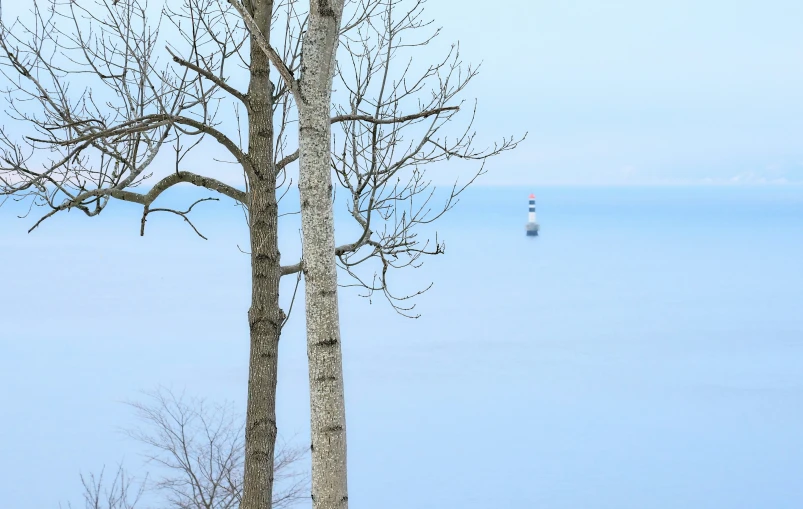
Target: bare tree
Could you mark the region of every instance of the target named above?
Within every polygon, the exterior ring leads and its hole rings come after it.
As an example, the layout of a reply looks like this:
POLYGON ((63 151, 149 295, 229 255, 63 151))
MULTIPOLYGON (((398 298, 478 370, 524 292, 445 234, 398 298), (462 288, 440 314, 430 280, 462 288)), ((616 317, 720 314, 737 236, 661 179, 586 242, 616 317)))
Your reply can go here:
POLYGON ((311 416, 312 496, 313 508, 348 508, 345 405, 335 257, 334 217, 332 200, 331 149, 331 124, 330 115, 333 78, 344 0, 322 0, 310 3, 309 21, 303 40, 302 73, 297 82, 298 96, 296 100, 299 119, 299 191, 301 211, 302 244, 311 416))
MULTIPOLYGON (((243 420, 230 404, 211 405, 202 399, 180 397, 165 388, 147 394, 151 401, 130 403, 145 426, 126 430, 128 435, 147 446, 150 451, 146 456, 150 462, 162 467, 164 475, 152 483, 153 487, 165 493, 169 506, 178 509, 228 509, 240 507, 243 493, 244 439, 243 420)), ((280 490, 274 490, 272 504, 275 509, 288 507, 306 495, 308 488, 308 477, 294 468, 305 455, 304 449, 284 444, 277 448, 274 459, 274 482, 279 481, 280 490)))
POLYGON ((456 47, 441 62, 431 65, 416 77, 408 77, 410 61, 395 74, 390 73, 400 49, 425 46, 438 32, 411 43, 401 41, 406 33, 429 25, 421 20, 424 1, 370 0, 353 2, 351 19, 342 27, 344 0, 311 1, 303 42, 302 73, 298 79, 291 74, 267 40, 260 40, 263 49, 288 83, 299 112, 300 198, 303 239, 303 260, 299 263, 304 275, 311 409, 312 496, 315 509, 348 508, 345 403, 337 289, 336 261, 370 294, 380 289, 402 315, 414 308, 398 304, 412 296, 396 297, 388 290, 387 268, 415 265, 422 254, 442 254, 444 246, 435 239, 434 246, 416 241, 415 227, 435 220, 454 205, 457 195, 483 171, 486 158, 514 148, 520 140, 504 139, 492 148, 481 150, 474 148, 473 115, 466 128, 451 140, 439 132, 459 110, 458 104, 451 104, 477 72, 473 67, 463 68, 456 47), (434 213, 429 202, 435 192, 424 178, 422 166, 451 158, 482 161, 479 171, 461 189, 455 183, 443 207, 434 213), (350 213, 363 230, 355 242, 336 248, 332 204, 332 169, 351 196, 350 213), (381 274, 368 283, 351 268, 371 258, 381 261, 381 274), (330 117, 334 75, 349 93, 348 107, 335 105, 336 117, 330 117), (342 126, 342 152, 332 146, 331 126, 335 122, 342 126), (339 40, 344 40, 346 65, 337 66, 336 52, 339 40), (406 133, 412 134, 412 141, 404 143, 406 133), (418 123, 428 122, 415 132, 418 123))
POLYGON ((442 254, 445 245, 438 239, 419 241, 417 227, 432 222, 456 203, 458 194, 482 172, 487 158, 515 147, 520 140, 511 138, 484 149, 475 149, 472 114, 458 131, 450 130, 463 102, 458 98, 477 70, 462 63, 456 46, 440 62, 419 68, 406 53, 421 48, 434 39, 422 18, 423 0, 183 0, 182 6, 153 15, 144 0, 97 0, 94 8, 84 7, 84 0, 34 1, 34 24, 0 25, 0 55, 14 129, 1 129, 0 193, 49 208, 30 230, 58 212, 75 209, 95 217, 114 199, 142 204, 141 236, 150 212, 168 212, 182 217, 199 234, 189 215, 198 200, 184 210, 152 206, 164 191, 183 182, 221 193, 242 206, 249 224, 252 277, 251 306, 248 313, 251 340, 241 509, 269 508, 272 496, 278 339, 287 316, 279 302, 279 279, 284 276, 305 277, 312 427, 312 492, 315 508, 347 507, 345 411, 337 295, 337 263, 369 297, 379 290, 402 315, 415 316, 408 300, 423 290, 400 296, 390 289, 389 268, 417 267, 423 254, 442 254), (281 266, 278 244, 279 226, 278 201, 292 181, 288 171, 298 161, 303 259, 281 266), (433 205, 436 190, 425 177, 425 165, 450 159, 476 160, 481 164, 462 186, 452 185, 440 206, 433 205), (334 234, 332 172, 348 194, 348 210, 361 231, 351 242, 336 246, 334 234), (189 153, 202 143, 217 146, 229 156, 206 175, 189 169, 189 153), (159 177, 147 192, 136 188, 158 172, 169 151, 174 170, 159 177), (235 166, 243 173, 243 188, 228 183, 235 166), (297 150, 287 128, 299 125, 297 150), (33 130, 20 139, 18 125, 33 130), (237 87, 239 77, 248 84, 246 92, 237 87), (170 37, 162 35, 163 25, 170 27, 170 37), (333 78, 339 91, 333 96, 333 78), (165 43, 166 54, 156 50, 165 43))
MULTIPOLYGON (((278 247, 277 178, 287 163, 276 159, 274 121, 280 103, 265 54, 253 43, 238 13, 223 0, 185 0, 178 8, 154 13, 143 0, 83 2, 54 0, 33 2, 32 22, 0 25, 0 47, 12 128, 3 127, 0 137, 5 146, 0 171, 0 193, 50 209, 30 229, 59 212, 76 209, 91 217, 100 214, 112 198, 142 204, 141 236, 149 213, 167 211, 183 217, 195 229, 188 216, 197 202, 183 210, 152 206, 163 192, 182 182, 219 192, 240 204, 246 210, 251 239, 252 297, 248 317, 251 341, 249 367, 242 509, 262 509, 271 505, 276 428, 275 411, 278 341, 285 315, 279 304, 279 282, 282 272, 278 247), (221 148, 240 169, 246 181, 242 190, 224 182, 232 166, 221 163, 223 180, 187 169, 189 152, 203 142, 221 148), (138 192, 137 186, 154 175, 157 157, 171 149, 174 169, 157 180, 148 191, 138 192), (216 119, 220 110, 247 117, 244 123, 226 124, 216 119), (228 82, 237 75, 237 64, 249 88, 244 92, 228 82), (163 62, 156 48, 165 43, 170 60, 163 62), (20 141, 10 136, 26 126, 30 131, 20 141), (160 32, 168 25, 169 37, 160 32)), ((267 38, 275 5, 267 0, 247 1, 244 8, 267 38)))
MULTIPOLYGON (((230 404, 211 405, 201 398, 188 398, 163 388, 145 394, 149 397, 146 402, 129 402, 142 425, 123 429, 125 434, 146 446, 144 457, 157 471, 156 477, 137 480, 120 465, 110 482, 105 479, 105 469, 98 475, 81 476, 86 509, 137 509, 146 490, 161 494, 159 506, 165 509, 232 509, 240 507, 243 492, 244 439, 243 420, 230 404)), ((307 497, 309 486, 309 477, 298 469, 300 461, 306 456, 306 449, 283 443, 277 450, 274 460, 274 474, 278 489, 274 491, 272 508, 286 508, 307 497)))
MULTIPOLYGON (((120 464, 110 484, 105 481, 105 467, 96 478, 95 474, 81 475, 81 480, 83 488, 84 504, 85 509, 136 509, 145 491, 145 484, 140 482, 138 487, 135 480, 120 464)), ((72 504, 68 503, 67 508, 72 509, 72 504)))
POLYGON ((333 105, 337 122, 331 163, 333 172, 347 195, 348 211, 359 226, 360 234, 353 243, 337 247, 336 254, 339 264, 351 277, 352 285, 363 288, 368 298, 380 291, 400 314, 416 319, 414 297, 428 290, 431 285, 409 294, 393 292, 388 275, 395 269, 420 267, 423 255, 443 254, 446 245, 436 237, 419 239, 420 227, 432 223, 456 205, 462 192, 486 171, 485 164, 489 158, 515 148, 521 140, 512 136, 478 149, 474 127, 476 103, 463 121, 458 117, 464 104, 460 96, 478 72, 478 68, 462 62, 458 45, 453 45, 438 61, 415 66, 415 55, 439 37, 440 29, 430 29, 433 22, 424 18, 425 0, 389 0, 376 5, 367 23, 342 38, 342 57, 338 60, 335 87, 346 91, 347 99, 333 105), (479 163, 476 169, 461 185, 457 182, 438 195, 426 171, 428 166, 453 159, 479 163))

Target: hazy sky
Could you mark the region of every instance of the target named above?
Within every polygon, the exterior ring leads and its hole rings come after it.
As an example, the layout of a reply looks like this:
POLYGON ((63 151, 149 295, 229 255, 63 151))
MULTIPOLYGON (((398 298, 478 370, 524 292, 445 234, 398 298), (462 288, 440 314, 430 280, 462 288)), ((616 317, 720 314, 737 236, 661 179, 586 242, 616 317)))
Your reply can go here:
MULTIPOLYGON (((803 183, 803 33, 798 29, 803 16, 803 2, 792 0, 743 1, 733 0, 618 1, 578 0, 563 2, 520 0, 499 0, 492 7, 480 2, 455 3, 431 0, 426 11, 444 30, 439 44, 420 52, 418 58, 440 56, 447 43, 459 41, 465 61, 482 62, 482 71, 464 97, 469 100, 479 98, 478 134, 487 141, 504 135, 530 133, 518 150, 495 160, 480 184, 568 184, 749 183, 803 183)), ((456 167, 446 165, 433 172, 436 181, 452 180, 456 167)), ((7 20, 17 7, 6 4, 4 16, 7 20)))
POLYGON ((697 0, 655 1, 627 0, 519 1, 494 1, 495 9, 462 9, 450 16, 445 2, 430 11, 445 27, 445 38, 460 39, 466 55, 483 62, 483 71, 472 91, 481 98, 483 130, 530 131, 529 141, 492 171, 484 182, 513 183, 565 182, 570 183, 721 181, 803 180, 803 32, 799 30, 803 14, 803 2, 788 0, 751 1, 697 0))

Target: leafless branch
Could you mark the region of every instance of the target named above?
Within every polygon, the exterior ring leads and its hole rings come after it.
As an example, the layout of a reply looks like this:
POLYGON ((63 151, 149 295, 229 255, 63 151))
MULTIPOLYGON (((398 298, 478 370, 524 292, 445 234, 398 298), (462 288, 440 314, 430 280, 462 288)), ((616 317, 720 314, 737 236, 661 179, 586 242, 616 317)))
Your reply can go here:
POLYGON ((190 225, 197 235, 205 240, 209 239, 200 233, 187 216, 195 205, 204 201, 218 201, 218 198, 205 198, 196 201, 185 211, 178 211, 174 209, 164 208, 150 208, 146 205, 144 209, 141 221, 141 236, 144 236, 145 226, 148 214, 152 212, 169 212, 180 216, 190 225))
POLYGON ((447 106, 428 110, 395 118, 376 118, 370 115, 345 114, 332 117, 331 122, 334 123, 349 121, 357 121, 368 122, 374 124, 398 124, 411 121, 412 120, 421 119, 449 111, 458 111, 460 106, 447 106))
POLYGON ((8 99, 10 120, 30 127, 33 132, 24 136, 22 144, 13 140, 7 128, 0 126, 0 195, 31 200, 31 205, 50 207, 29 231, 59 212, 76 208, 91 217, 101 213, 111 198, 143 204, 146 216, 154 199, 171 186, 185 182, 219 192, 248 207, 248 194, 215 179, 179 169, 182 159, 205 138, 211 138, 230 152, 248 174, 251 162, 239 145, 218 129, 215 118, 221 89, 242 103, 247 97, 228 85, 223 63, 240 52, 245 42, 244 30, 217 0, 184 0, 183 10, 165 12, 190 47, 184 54, 173 47, 166 50, 178 66, 160 66, 157 54, 162 16, 152 22, 141 0, 97 1, 93 9, 74 2, 35 1, 31 26, 18 21, 9 26, 0 20, 0 73, 9 87, 4 92, 8 99), (176 145, 176 172, 160 180, 145 194, 133 190, 154 175, 150 169, 165 143, 176 145), (70 77, 87 84, 83 90, 70 88, 70 77), (187 135, 196 137, 186 148, 177 141, 187 135))
MULTIPOLYGON (((445 245, 436 234, 434 240, 418 240, 419 228, 434 221, 456 205, 460 193, 485 171, 485 163, 494 156, 514 148, 523 138, 505 138, 489 148, 477 148, 473 128, 475 108, 470 110, 461 130, 455 130, 463 102, 460 98, 478 69, 463 63, 457 45, 441 60, 429 66, 417 64, 411 54, 430 43, 440 32, 436 29, 428 35, 426 29, 431 23, 423 18, 424 0, 373 0, 369 13, 361 3, 364 15, 340 37, 344 57, 338 58, 337 87, 347 91, 349 100, 335 105, 332 120, 334 127, 332 168, 340 184, 348 193, 348 210, 361 229, 355 240, 336 248, 339 265, 355 282, 342 285, 362 287, 369 300, 376 290, 381 292, 399 313, 415 318, 413 298, 430 287, 398 296, 390 290, 389 269, 420 266, 423 256, 444 253, 445 245), (452 159, 479 162, 479 167, 462 185, 454 184, 450 190, 438 190, 426 176, 425 168, 452 159), (377 263, 372 274, 365 274, 371 260, 377 263)), ((298 264, 284 268, 289 274, 298 264)))
MULTIPOLYGON (((58 212, 75 208, 92 217, 101 212, 111 198, 143 204, 142 234, 147 213, 161 209, 180 215, 195 229, 186 214, 176 209, 152 208, 153 200, 167 188, 184 181, 216 191, 239 202, 248 220, 250 182, 256 171, 241 136, 236 142, 217 118, 223 95, 231 99, 240 133, 239 105, 250 114, 249 96, 236 88, 229 62, 240 60, 240 69, 249 67, 250 44, 259 46, 280 75, 271 88, 274 125, 272 151, 277 193, 283 197, 292 184, 285 171, 299 158, 288 135, 296 121, 297 77, 301 71, 301 42, 309 14, 301 0, 276 0, 270 34, 260 32, 253 17, 251 2, 238 0, 183 0, 178 10, 166 10, 155 23, 146 21, 145 5, 138 0, 98 1, 95 8, 50 0, 50 9, 35 8, 35 26, 0 24, 0 71, 7 82, 11 118, 33 127, 23 144, 16 143, 5 128, 0 128, 0 195, 32 198, 33 203, 51 208, 31 229, 58 212), (243 170, 245 191, 178 167, 184 155, 199 142, 210 138, 226 149, 243 170), (176 171, 156 183, 146 194, 131 190, 152 176, 151 166, 161 148, 189 135, 197 141, 176 151, 176 171), (167 20, 180 36, 166 41, 169 60, 162 66, 155 50, 166 46, 158 39, 162 20, 167 20), (76 93, 67 86, 67 76, 80 75, 92 83, 76 93), (51 153, 50 161, 33 160, 32 153, 51 153)), ((396 296, 388 287, 393 268, 418 267, 425 256, 444 253, 443 241, 420 238, 419 228, 436 220, 458 203, 460 193, 486 170, 489 158, 515 148, 523 138, 506 137, 487 147, 480 146, 474 127, 476 107, 467 107, 463 96, 479 68, 463 63, 457 44, 435 63, 414 58, 415 52, 431 43, 440 33, 424 15, 425 0, 348 0, 344 12, 331 121, 333 125, 332 169, 346 194, 349 213, 360 229, 355 239, 335 249, 341 267, 369 297, 379 290, 400 310, 411 311, 408 295, 396 296), (425 170, 451 160, 476 161, 476 171, 449 189, 433 186, 425 170)), ((282 267, 281 275, 298 274, 301 262, 282 267)))
POLYGON ((298 96, 298 88, 297 81, 290 70, 276 51, 270 44, 255 22, 251 14, 239 0, 227 0, 237 11, 241 15, 247 26, 253 39, 265 53, 269 59, 271 63, 275 66, 294 96, 298 96))
MULTIPOLYGON (((138 483, 120 464, 110 484, 104 479, 105 473, 105 466, 97 477, 92 473, 80 476, 83 488, 84 504, 85 509, 136 509, 145 491, 145 482, 138 483)), ((71 509, 72 505, 68 503, 67 507, 71 509)))
POLYGON ((238 99, 247 106, 248 102, 247 97, 242 93, 233 87, 229 85, 223 80, 212 73, 209 70, 187 61, 177 56, 168 46, 167 50, 173 58, 173 61, 194 71, 205 78, 211 81, 238 99))
MULTIPOLYGON (((147 446, 146 460, 163 474, 150 483, 153 488, 164 495, 171 508, 198 508, 231 509, 238 507, 241 498, 244 446, 244 422, 229 403, 215 405, 199 398, 189 398, 182 394, 178 395, 164 387, 146 394, 148 402, 129 402, 144 426, 123 430, 128 436, 147 446)), ((281 488, 274 490, 274 508, 288 508, 306 495, 308 477, 297 469, 305 453, 304 449, 282 443, 276 450, 274 463, 276 484, 281 488)))
MULTIPOLYGON (((242 495, 244 440, 243 420, 235 412, 231 403, 214 405, 200 398, 190 398, 165 388, 145 393, 147 401, 129 403, 141 423, 138 427, 122 429, 123 433, 145 446, 144 457, 157 474, 138 481, 120 466, 109 483, 104 476, 104 470, 98 475, 81 476, 86 509, 136 509, 146 490, 162 496, 161 508, 168 509, 234 509, 239 506, 242 495)), ((280 442, 275 453, 274 465, 276 485, 280 488, 274 491, 273 508, 285 509, 307 498, 309 477, 298 468, 306 453, 304 448, 280 442)))

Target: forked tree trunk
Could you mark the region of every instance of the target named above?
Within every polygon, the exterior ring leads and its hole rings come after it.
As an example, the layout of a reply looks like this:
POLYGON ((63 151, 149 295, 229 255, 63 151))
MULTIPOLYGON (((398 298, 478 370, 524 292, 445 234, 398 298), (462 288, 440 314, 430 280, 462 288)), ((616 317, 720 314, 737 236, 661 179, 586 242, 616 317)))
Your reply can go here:
MULTIPOLYGON (((277 432, 275 406, 278 364, 278 345, 282 316, 279 305, 280 256, 278 248, 278 211, 275 190, 276 180, 273 164, 272 86, 270 82, 268 59, 252 38, 251 45, 250 80, 248 95, 250 104, 248 132, 249 140, 248 152, 250 195, 249 209, 252 276, 252 300, 248 315, 250 334, 250 349, 245 441, 245 450, 242 509, 270 509, 272 501, 274 451, 277 432)), ((251 14, 264 35, 269 36, 273 2, 268 0, 251 0, 251 14)))
POLYGON ((307 341, 309 369, 311 413, 312 500, 314 509, 346 509, 348 505, 347 489, 345 408, 338 305, 332 196, 330 107, 335 55, 343 9, 343 0, 311 0, 308 29, 303 40, 302 67, 299 85, 299 183, 303 240, 307 341))

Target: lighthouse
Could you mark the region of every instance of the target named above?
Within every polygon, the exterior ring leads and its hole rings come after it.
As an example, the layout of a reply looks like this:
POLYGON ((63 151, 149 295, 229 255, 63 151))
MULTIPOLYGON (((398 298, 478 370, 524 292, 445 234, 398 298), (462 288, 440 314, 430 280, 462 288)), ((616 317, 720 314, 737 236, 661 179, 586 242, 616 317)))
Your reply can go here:
POLYGON ((530 193, 529 200, 529 207, 528 222, 526 225, 526 234, 529 236, 538 236, 539 226, 536 221, 535 200, 535 195, 530 193))

